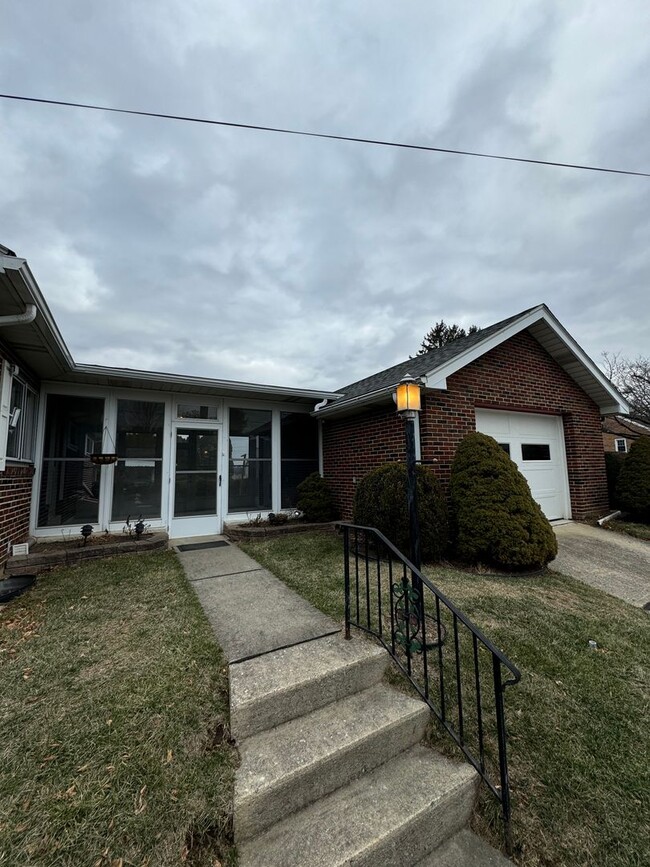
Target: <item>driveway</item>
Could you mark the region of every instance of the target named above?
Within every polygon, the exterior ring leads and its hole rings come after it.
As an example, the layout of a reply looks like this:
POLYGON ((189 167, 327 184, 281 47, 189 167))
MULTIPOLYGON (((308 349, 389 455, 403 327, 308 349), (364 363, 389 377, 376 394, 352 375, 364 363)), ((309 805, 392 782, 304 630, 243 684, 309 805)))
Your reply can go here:
POLYGON ((554 528, 558 542, 558 557, 548 566, 553 570, 573 577, 640 608, 650 602, 650 544, 619 533, 577 523, 568 523, 554 528))

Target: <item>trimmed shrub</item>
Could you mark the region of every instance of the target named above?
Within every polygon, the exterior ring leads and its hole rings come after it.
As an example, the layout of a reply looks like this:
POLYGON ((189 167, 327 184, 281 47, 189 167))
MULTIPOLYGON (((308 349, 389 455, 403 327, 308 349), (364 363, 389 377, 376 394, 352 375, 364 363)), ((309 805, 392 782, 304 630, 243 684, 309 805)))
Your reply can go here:
POLYGON ((642 523, 650 523, 650 437, 644 436, 635 441, 626 457, 618 479, 617 492, 619 508, 628 513, 642 523))
POLYGON ((339 516, 336 507, 328 482, 317 472, 313 472, 297 486, 298 499, 297 508, 304 513, 305 519, 310 522, 325 522, 334 520, 339 516))
MULTIPOLYGON (((353 517, 354 523, 377 528, 407 557, 410 549, 410 533, 407 503, 407 470, 404 463, 388 463, 375 468, 360 480, 355 491, 353 517)), ((448 546, 448 518, 444 493, 438 480, 429 468, 417 465, 417 502, 420 530, 421 554, 423 562, 440 560, 448 546)))
POLYGON ((610 453, 605 453, 605 458, 608 492, 608 500, 610 507, 617 509, 619 508, 617 489, 617 485, 619 476, 627 455, 620 453, 612 452, 610 453))
POLYGON ((470 433, 459 444, 452 466, 450 492, 456 552, 460 559, 473 563, 485 563, 509 570, 521 570, 538 568, 552 560, 557 554, 557 542, 552 528, 540 507, 532 497, 528 484, 516 465, 492 437, 479 433, 470 433))

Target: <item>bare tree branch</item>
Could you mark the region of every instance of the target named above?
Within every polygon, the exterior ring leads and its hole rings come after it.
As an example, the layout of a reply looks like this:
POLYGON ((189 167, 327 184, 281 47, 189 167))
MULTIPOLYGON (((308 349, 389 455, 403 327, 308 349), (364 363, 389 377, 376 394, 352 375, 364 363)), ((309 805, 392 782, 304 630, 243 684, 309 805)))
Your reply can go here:
POLYGON ((628 418, 650 426, 650 359, 642 356, 632 359, 623 356, 619 353, 610 353, 604 352, 603 356, 605 371, 608 377, 618 389, 632 407, 628 418))

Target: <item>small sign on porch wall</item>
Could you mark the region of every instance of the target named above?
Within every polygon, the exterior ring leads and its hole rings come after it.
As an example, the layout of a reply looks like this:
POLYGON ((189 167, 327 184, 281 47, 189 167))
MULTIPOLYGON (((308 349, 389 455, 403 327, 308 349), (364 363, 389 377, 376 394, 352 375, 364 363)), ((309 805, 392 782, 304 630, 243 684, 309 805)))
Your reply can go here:
POLYGON ((29 553, 29 542, 24 542, 26 543, 14 544, 12 547, 12 556, 27 556, 29 553))

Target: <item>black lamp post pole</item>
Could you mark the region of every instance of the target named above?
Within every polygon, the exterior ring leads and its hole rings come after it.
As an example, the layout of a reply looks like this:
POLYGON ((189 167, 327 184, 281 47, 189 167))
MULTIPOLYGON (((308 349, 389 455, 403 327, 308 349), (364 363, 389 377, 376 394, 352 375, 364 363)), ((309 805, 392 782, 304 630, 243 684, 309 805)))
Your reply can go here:
POLYGON ((405 427, 407 475, 407 501, 409 517, 410 537, 410 558, 415 568, 420 569, 421 565, 420 536, 417 503, 417 487, 415 445, 415 412, 411 411, 404 419, 405 427))

